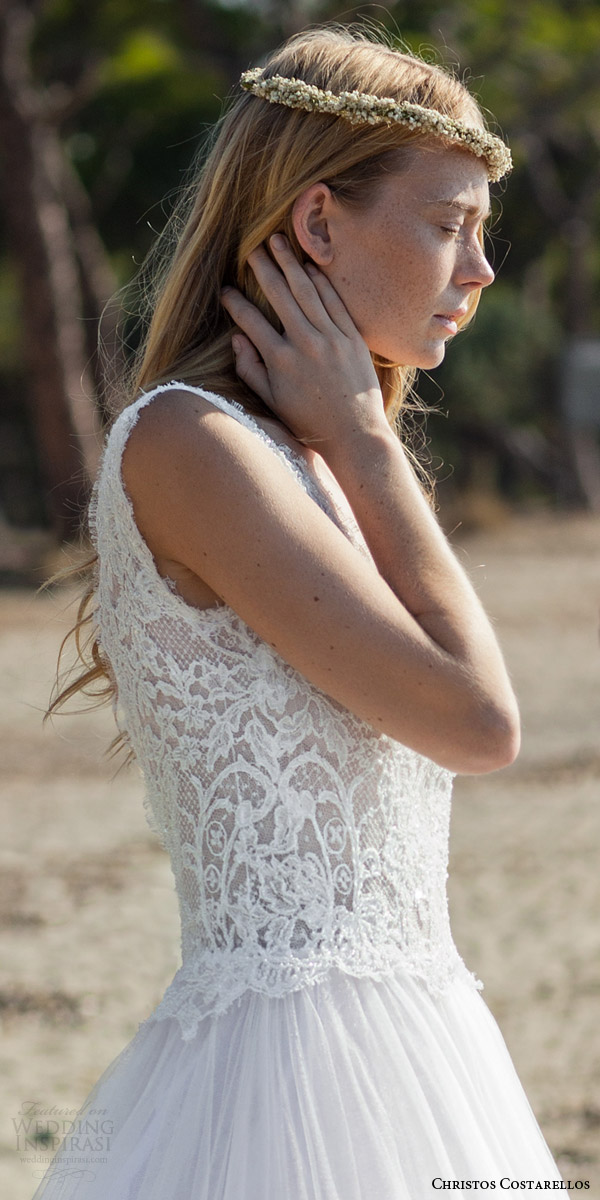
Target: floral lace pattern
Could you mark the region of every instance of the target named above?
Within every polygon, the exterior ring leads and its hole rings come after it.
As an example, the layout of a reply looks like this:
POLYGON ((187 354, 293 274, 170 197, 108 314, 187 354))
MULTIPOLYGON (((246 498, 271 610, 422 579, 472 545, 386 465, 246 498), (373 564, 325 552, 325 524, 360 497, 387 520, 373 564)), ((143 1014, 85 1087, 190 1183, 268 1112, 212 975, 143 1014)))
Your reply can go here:
MULTIPOLYGON (((184 1037, 192 1037, 201 1018, 224 1011, 249 988, 275 997, 325 978, 331 968, 379 979, 399 969, 421 979, 431 994, 440 994, 458 973, 481 986, 465 968, 451 938, 446 891, 452 773, 371 728, 298 674, 227 605, 200 610, 188 605, 159 573, 138 528, 122 481, 121 460, 126 440, 143 406, 175 383, 146 392, 120 415, 110 432, 89 518, 99 557, 95 621, 118 688, 120 717, 145 776, 149 821, 170 854, 181 914, 183 964, 152 1017, 177 1017, 184 1037)), ((364 554, 370 554, 349 509, 345 515, 314 479, 300 455, 272 440, 242 407, 203 390, 185 386, 254 431, 281 457, 302 487, 364 554)))

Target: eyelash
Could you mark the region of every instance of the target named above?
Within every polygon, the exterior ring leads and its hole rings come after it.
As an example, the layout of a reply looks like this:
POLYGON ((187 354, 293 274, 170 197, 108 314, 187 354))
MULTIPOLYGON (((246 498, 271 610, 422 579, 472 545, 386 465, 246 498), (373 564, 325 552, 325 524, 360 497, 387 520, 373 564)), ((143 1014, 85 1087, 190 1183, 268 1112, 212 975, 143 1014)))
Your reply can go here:
POLYGON ((443 231, 451 236, 456 237, 460 233, 461 227, 440 227, 443 231))

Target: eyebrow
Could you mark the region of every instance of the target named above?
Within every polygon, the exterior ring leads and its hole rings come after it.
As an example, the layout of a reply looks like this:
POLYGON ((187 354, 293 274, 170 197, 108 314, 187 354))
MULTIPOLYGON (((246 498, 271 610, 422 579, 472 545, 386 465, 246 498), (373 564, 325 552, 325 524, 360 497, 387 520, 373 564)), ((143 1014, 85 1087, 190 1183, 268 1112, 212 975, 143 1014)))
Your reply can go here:
POLYGON ((431 200, 427 202, 428 205, 442 208, 453 209, 472 217, 480 216, 482 220, 487 220, 491 215, 491 209, 488 205, 486 211, 482 212, 478 206, 470 204, 454 199, 447 199, 441 198, 439 199, 431 200))

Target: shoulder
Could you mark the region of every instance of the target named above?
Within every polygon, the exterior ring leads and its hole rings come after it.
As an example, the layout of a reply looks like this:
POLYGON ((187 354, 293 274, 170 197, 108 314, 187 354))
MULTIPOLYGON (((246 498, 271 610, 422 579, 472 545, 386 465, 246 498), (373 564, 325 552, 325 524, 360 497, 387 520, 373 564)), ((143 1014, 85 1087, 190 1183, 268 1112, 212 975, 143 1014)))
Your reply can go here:
POLYGON ((162 385, 141 395, 117 417, 116 426, 123 420, 128 429, 128 441, 151 445, 156 438, 165 439, 172 443, 184 438, 192 431, 212 417, 227 416, 226 424, 231 424, 231 417, 239 416, 243 420, 245 415, 241 407, 219 394, 197 387, 192 388, 182 384, 162 385))
POLYGON ((122 451, 121 464, 122 483, 132 504, 137 523, 147 541, 162 553, 187 555, 190 547, 182 545, 176 531, 202 525, 205 538, 210 528, 215 532, 239 523, 242 517, 262 504, 272 509, 274 499, 287 510, 304 497, 302 487, 289 466, 276 451, 270 439, 243 409, 222 397, 202 390, 173 386, 156 394, 150 403, 140 398, 122 451))
MULTIPOLYGON (((122 466, 124 479, 127 485, 136 484, 144 488, 149 476, 169 474, 187 464, 194 466, 219 454, 235 458, 239 454, 248 452, 249 439, 255 440, 252 420, 240 406, 220 395, 200 388, 190 388, 178 384, 163 387, 140 397, 134 404, 128 421, 122 466)), ((127 408, 120 417, 127 417, 127 408)))

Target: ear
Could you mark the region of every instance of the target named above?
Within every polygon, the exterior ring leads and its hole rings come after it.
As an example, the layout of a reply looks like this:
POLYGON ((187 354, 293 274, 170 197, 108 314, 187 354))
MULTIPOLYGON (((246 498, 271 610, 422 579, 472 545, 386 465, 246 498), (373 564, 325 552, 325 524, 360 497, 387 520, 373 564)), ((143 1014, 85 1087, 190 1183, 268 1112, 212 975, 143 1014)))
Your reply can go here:
POLYGON ((332 192, 326 184, 318 182, 312 185, 297 197, 292 209, 292 223, 297 240, 304 251, 318 266, 327 266, 333 259, 333 247, 329 222, 335 202, 332 192))

